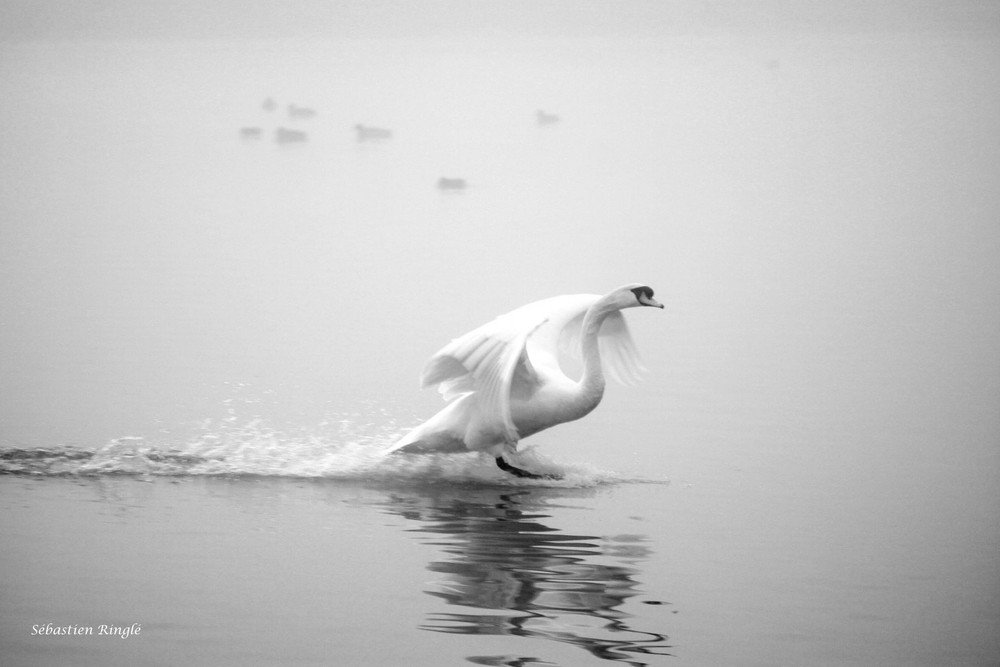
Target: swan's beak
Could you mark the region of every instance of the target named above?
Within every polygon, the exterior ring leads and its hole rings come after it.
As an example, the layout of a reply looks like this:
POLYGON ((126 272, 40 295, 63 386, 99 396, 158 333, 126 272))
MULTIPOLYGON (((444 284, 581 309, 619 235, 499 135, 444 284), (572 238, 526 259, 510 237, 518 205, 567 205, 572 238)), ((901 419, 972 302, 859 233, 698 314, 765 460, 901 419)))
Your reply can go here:
POLYGON ((643 295, 639 295, 638 299, 641 304, 645 306, 655 307, 663 309, 664 305, 653 298, 648 296, 643 295))

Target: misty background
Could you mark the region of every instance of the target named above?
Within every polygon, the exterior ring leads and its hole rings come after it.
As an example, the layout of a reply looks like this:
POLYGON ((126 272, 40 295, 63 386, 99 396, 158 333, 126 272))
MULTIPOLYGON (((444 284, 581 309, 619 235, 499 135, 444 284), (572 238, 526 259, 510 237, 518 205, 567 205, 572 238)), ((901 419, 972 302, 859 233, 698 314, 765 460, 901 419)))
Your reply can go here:
POLYGON ((610 387, 602 410, 546 440, 573 458, 626 459, 669 475, 701 461, 744 456, 718 444, 735 436, 748 456, 780 432, 805 456, 855 456, 959 457, 995 489, 1000 392, 999 215, 1000 11, 990 2, 668 2, 301 2, 286 8, 263 2, 5 2, 0 3, 0 304, 0 435, 6 445, 93 445, 128 434, 167 440, 244 402, 247 414, 303 429, 346 413, 390 429, 410 425, 440 407, 439 397, 415 386, 423 361, 451 338, 520 304, 560 293, 604 292, 629 281, 651 284, 666 311, 628 313, 635 339, 651 372, 639 388, 610 387), (389 128, 394 136, 383 142, 357 142, 355 123, 389 128), (634 443, 616 451, 580 437, 634 433, 634 443), (274 142, 277 127, 302 129, 309 140, 292 146, 274 142), (465 178, 465 192, 440 192, 439 177, 465 178), (312 119, 288 118, 288 103, 316 109, 312 119), (537 109, 560 115, 560 123, 542 128, 534 120, 537 109), (262 129, 260 140, 240 139, 240 127, 262 129))
MULTIPOLYGON (((727 650, 771 665, 774 654, 840 664, 983 664, 997 655, 1000 588, 1000 163, 1000 5, 993 1, 797 2, 768 1, 294 2, 0 1, 0 447, 99 448, 124 471, 141 447, 203 455, 218 441, 238 475, 293 469, 325 477, 349 444, 383 445, 442 406, 439 395, 416 386, 423 363, 448 340, 526 302, 564 293, 603 293, 630 281, 651 285, 666 310, 632 309, 625 314, 649 372, 635 388, 609 384, 602 406, 586 418, 526 440, 557 462, 583 466, 592 479, 670 479, 670 485, 608 484, 565 496, 539 494, 541 510, 574 505, 552 522, 554 531, 642 533, 653 551, 636 576, 667 605, 629 607, 698 664, 722 664, 727 650), (358 141, 356 124, 389 129, 391 139, 358 141), (464 191, 438 189, 442 177, 465 179, 464 191), (278 142, 280 128, 305 133, 306 141, 278 142), (544 127, 535 120, 539 109, 561 119, 544 127), (288 105, 316 110, 313 117, 292 116, 288 105)), ((401 563, 365 558, 335 574, 367 589, 348 604, 308 594, 339 613, 400 623, 384 609, 423 606, 412 594, 428 578, 422 554, 401 563)), ((257 502, 302 527, 293 552, 314 558, 323 577, 332 572, 315 541, 317 524, 359 536, 383 520, 307 496, 301 516, 255 484, 232 484, 235 513, 257 502)), ((6 485, 32 525, 88 504, 36 505, 39 486, 6 485)), ((207 536, 220 554, 252 532, 220 520, 207 536)), ((189 479, 172 489, 199 522, 206 506, 189 479)), ((285 595, 290 620, 311 609, 295 591, 319 588, 308 575, 285 595)), ((211 631, 230 656, 229 619, 222 613, 211 631)), ((21 538, 22 563, 46 563, 36 543, 21 538)), ((350 498, 355 488, 325 479, 316 492, 350 498)), ((463 513, 475 494, 446 486, 463 513)), ((273 608, 256 618, 273 641, 273 608)), ((100 537, 89 553, 106 561, 100 537)), ((243 575, 229 589, 245 595, 243 575)))

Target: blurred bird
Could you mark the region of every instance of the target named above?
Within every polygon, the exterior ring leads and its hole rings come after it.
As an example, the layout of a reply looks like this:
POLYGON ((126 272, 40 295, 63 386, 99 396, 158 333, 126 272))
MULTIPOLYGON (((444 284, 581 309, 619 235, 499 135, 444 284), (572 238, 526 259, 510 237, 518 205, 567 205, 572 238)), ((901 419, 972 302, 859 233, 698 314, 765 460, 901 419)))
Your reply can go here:
POLYGON ((544 126, 551 125, 559 122, 560 119, 558 115, 546 112, 540 109, 536 111, 536 120, 539 126, 544 126))
POLYGON ((464 190, 468 184, 463 178, 456 178, 440 177, 437 183, 437 187, 442 190, 464 190))
POLYGON ((294 104, 289 104, 287 108, 289 117, 295 119, 308 119, 316 116, 316 111, 313 109, 305 107, 301 107, 294 104))
POLYGON ((358 141, 367 141, 388 139, 392 137, 392 132, 387 129, 359 124, 355 124, 355 130, 358 141))

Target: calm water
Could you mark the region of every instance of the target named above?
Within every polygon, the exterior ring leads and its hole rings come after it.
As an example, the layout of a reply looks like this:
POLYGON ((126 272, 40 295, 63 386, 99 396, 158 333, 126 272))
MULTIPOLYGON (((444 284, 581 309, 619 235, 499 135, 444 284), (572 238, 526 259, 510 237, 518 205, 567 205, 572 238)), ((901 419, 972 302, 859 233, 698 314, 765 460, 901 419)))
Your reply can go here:
POLYGON ((661 40, 239 42, 29 42, 0 44, 0 376, 0 440, 3 506, 1 648, 20 664, 401 664, 994 665, 1000 660, 1000 261, 1000 29, 992 32, 680 34, 661 40), (567 478, 550 486, 504 478, 490 463, 468 456, 377 461, 372 452, 439 407, 438 396, 415 387, 422 362, 447 340, 523 302, 562 293, 603 292, 633 280, 653 285, 666 311, 627 313, 650 374, 636 387, 609 386, 603 405, 587 419, 527 440, 567 478), (33 623, 143 625, 141 635, 124 640, 30 636, 33 623), (391 140, 358 143, 355 123, 391 128, 391 140), (278 126, 308 132, 304 144, 276 144, 278 126), (439 192, 440 177, 465 178, 463 192, 439 192), (312 119, 289 119, 289 103, 315 108, 312 119), (538 127, 536 108, 560 114, 559 124, 538 127), (245 126, 262 127, 261 139, 240 139, 245 126))

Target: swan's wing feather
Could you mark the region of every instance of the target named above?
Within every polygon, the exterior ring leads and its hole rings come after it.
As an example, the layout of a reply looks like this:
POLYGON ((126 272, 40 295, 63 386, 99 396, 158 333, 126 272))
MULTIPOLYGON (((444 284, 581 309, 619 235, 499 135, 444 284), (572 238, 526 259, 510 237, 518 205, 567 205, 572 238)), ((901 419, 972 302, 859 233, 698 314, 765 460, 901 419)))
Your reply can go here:
POLYGON ((437 384, 446 401, 474 391, 478 408, 476 428, 484 432, 501 434, 504 440, 512 443, 518 440, 517 432, 510 415, 510 392, 515 373, 521 382, 532 382, 536 376, 525 354, 525 341, 537 327, 544 323, 544 319, 529 328, 517 318, 502 316, 456 339, 440 350, 428 363, 422 376, 423 387, 437 384))
POLYGON ((568 321, 580 318, 598 296, 592 295, 571 295, 534 302, 503 315, 452 341, 434 355, 425 367, 421 377, 421 386, 437 386, 447 401, 470 392, 477 392, 477 423, 479 427, 501 433, 510 443, 518 439, 510 413, 510 391, 532 393, 540 381, 531 357, 537 355, 553 354, 562 329, 568 321), (532 342, 530 355, 528 348, 529 338, 532 342))
POLYGON ((618 382, 629 385, 637 382, 646 370, 640 359, 638 351, 632 339, 625 317, 619 310, 608 315, 602 325, 599 335, 599 342, 603 364, 606 372, 612 376, 618 382))
POLYGON ((468 372, 461 363, 453 357, 449 355, 443 354, 444 349, 436 354, 428 361, 423 370, 421 376, 421 386, 426 387, 435 385, 458 378, 468 372))
MULTIPOLYGON (((495 359, 500 347, 509 346, 526 334, 531 338, 532 348, 545 349, 551 347, 554 352, 563 329, 569 322, 575 321, 578 330, 584 313, 598 296, 594 295, 568 295, 546 299, 532 303, 500 316, 452 341, 440 350, 428 361, 421 375, 421 387, 427 387, 457 380, 467 374, 478 376, 481 368, 495 359)), ((526 367, 518 373, 530 379, 533 375, 530 361, 525 357, 526 367)), ((457 387, 461 384, 453 384, 448 387, 457 387)))
POLYGON ((495 349, 495 353, 487 363, 475 366, 475 371, 470 374, 475 378, 477 389, 475 396, 479 409, 477 413, 477 427, 488 433, 501 433, 505 442, 515 444, 519 437, 510 413, 510 395, 516 367, 526 368, 525 343, 530 331, 519 336, 508 344, 495 349))
MULTIPOLYGON (((646 370, 642 363, 625 318, 621 311, 616 311, 609 314, 603 322, 599 335, 599 343, 603 367, 606 373, 620 383, 628 385, 635 384, 646 370)), ((560 352, 578 361, 581 357, 581 337, 584 312, 570 319, 560 332, 558 343, 560 352)))
MULTIPOLYGON (((488 368, 506 353, 504 349, 514 344, 523 336, 525 327, 520 327, 507 316, 502 316, 453 340, 434 355, 425 366, 421 376, 421 386, 426 387, 447 383, 449 390, 463 386, 470 378, 474 381, 482 378, 488 368)), ((478 386, 471 386, 469 390, 477 390, 478 386)), ((533 327, 526 327, 529 331, 539 324, 535 323, 533 327)))
POLYGON ((564 354, 575 360, 581 360, 581 345, 582 323, 586 310, 584 310, 567 321, 560 331, 557 343, 557 348, 560 354, 564 354))

